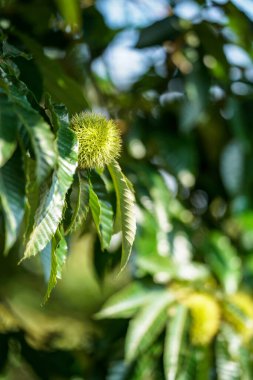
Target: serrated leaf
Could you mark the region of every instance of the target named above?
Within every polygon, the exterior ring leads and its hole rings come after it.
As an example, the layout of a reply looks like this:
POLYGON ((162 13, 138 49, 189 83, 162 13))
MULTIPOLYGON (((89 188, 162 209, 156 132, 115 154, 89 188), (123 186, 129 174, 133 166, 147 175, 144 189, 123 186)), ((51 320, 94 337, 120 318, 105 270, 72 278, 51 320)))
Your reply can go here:
POLYGON ((16 148, 17 144, 17 133, 18 121, 16 116, 13 111, 13 109, 10 103, 7 98, 4 94, 0 93, 0 167, 2 167, 10 158, 13 154, 16 148))
POLYGON ((37 166, 36 167, 37 176, 36 177, 39 184, 43 183, 54 167, 56 158, 55 153, 54 135, 51 131, 49 126, 35 109, 31 105, 26 96, 28 91, 24 83, 16 81, 18 79, 5 74, 4 79, 4 89, 7 95, 13 111, 19 122, 26 130, 29 136, 34 153, 35 153, 37 166))
POLYGON ((2 44, 2 46, 3 56, 7 58, 13 58, 20 57, 24 58, 28 60, 32 58, 33 57, 29 54, 27 54, 22 51, 18 49, 14 46, 10 44, 5 40, 4 40, 2 44))
POLYGON ((131 188, 128 186, 128 181, 122 172, 120 167, 118 163, 115 161, 108 166, 109 171, 113 181, 116 193, 117 201, 117 212, 116 219, 119 221, 122 232, 122 247, 121 266, 121 270, 124 269, 129 259, 132 249, 133 243, 135 238, 136 230, 135 207, 135 198, 131 188))
POLYGON ((0 198, 4 215, 5 227, 5 240, 4 253, 7 254, 10 249, 13 245, 17 239, 21 223, 24 215, 25 195, 25 186, 23 174, 22 161, 20 156, 17 152, 0 170, 0 198))
POLYGON ((77 194, 75 208, 69 225, 65 232, 66 236, 69 232, 75 232, 85 221, 87 217, 89 209, 89 184, 87 178, 84 178, 78 171, 77 176, 77 194))
POLYGON ((45 194, 41 201, 35 217, 35 223, 24 254, 24 259, 35 255, 43 249, 44 249, 55 233, 62 219, 66 194, 72 183, 74 174, 77 166, 78 155, 77 153, 78 147, 76 138, 74 133, 68 128, 64 119, 60 119, 61 125, 57 134, 58 160, 58 167, 53 176, 51 187, 45 194))
MULTIPOLYGON (((47 290, 44 299, 44 303, 46 303, 50 296, 52 291, 56 284, 58 279, 61 279, 62 272, 66 259, 68 250, 67 243, 64 237, 60 232, 61 231, 57 231, 56 235, 53 239, 52 244, 49 243, 51 248, 50 253, 51 257, 50 274, 47 290)), ((43 252, 40 253, 43 255, 43 252)))
POLYGON ((182 352, 183 346, 183 341, 187 319, 187 308, 179 304, 176 308, 175 313, 169 320, 167 325, 165 341, 164 354, 164 368, 165 376, 166 380, 176 380, 179 367, 181 363, 180 360, 180 356, 182 352))
POLYGON ((90 181, 89 194, 89 204, 96 227, 100 240, 102 250, 106 249, 109 246, 113 230, 113 211, 112 206, 109 201, 108 195, 103 181, 98 175, 93 177, 90 181))
POLYGON ((130 322, 126 337, 125 354, 127 361, 131 361, 135 359, 151 345, 159 335, 163 329, 166 323, 168 316, 168 308, 170 304, 174 301, 174 297, 166 291, 161 291, 153 297, 152 301, 142 307, 142 308, 137 314, 130 322))
POLYGON ((36 181, 36 163, 33 159, 26 155, 24 155, 25 171, 26 182, 25 189, 26 197, 25 218, 24 217, 25 222, 24 241, 26 244, 31 232, 34 222, 34 217, 38 206, 39 198, 39 187, 36 181))
POLYGON ((115 294, 106 301, 101 310, 94 316, 98 319, 109 318, 128 318, 132 316, 138 309, 141 306, 148 300, 153 292, 145 287, 140 283, 134 282, 129 285, 115 294))

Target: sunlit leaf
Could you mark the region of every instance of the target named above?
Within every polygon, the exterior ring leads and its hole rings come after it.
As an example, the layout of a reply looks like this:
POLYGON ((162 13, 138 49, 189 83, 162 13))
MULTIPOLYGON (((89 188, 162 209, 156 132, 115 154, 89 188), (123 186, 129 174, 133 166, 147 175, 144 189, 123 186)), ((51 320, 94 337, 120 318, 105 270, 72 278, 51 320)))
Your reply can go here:
POLYGON ((96 314, 96 318, 100 319, 107 318, 127 318, 133 315, 138 309, 141 306, 154 294, 150 289, 145 287, 141 283, 135 282, 129 285, 125 288, 121 290, 108 299, 100 311, 96 314))
POLYGON ((137 314, 130 322, 129 327, 127 332, 125 349, 126 353, 126 358, 129 362, 136 358, 152 344, 159 335, 165 326, 168 315, 168 308, 170 304, 174 301, 174 297, 166 291, 162 291, 155 295, 152 300, 142 307, 142 308, 137 314))
POLYGON ((239 363, 233 355, 231 351, 232 345, 234 343, 234 347, 238 347, 237 340, 235 336, 231 331, 224 329, 222 333, 218 337, 216 343, 216 357, 217 379, 220 380, 237 380, 241 379, 241 372, 239 363), (227 337, 229 340, 228 342, 227 337))
POLYGON ((74 134, 67 126, 66 120, 60 118, 61 125, 57 134, 58 160, 58 167, 53 176, 52 183, 49 190, 46 191, 35 216, 35 223, 24 254, 24 259, 35 255, 45 247, 54 235, 62 219, 65 202, 65 196, 72 183, 74 174, 77 166, 77 142, 74 134))
POLYGON ((182 354, 182 350, 184 346, 183 341, 185 333, 187 318, 187 309, 182 305, 178 305, 175 310, 174 315, 169 318, 167 325, 166 335, 165 339, 164 356, 164 368, 166 380, 175 380, 177 377, 178 370, 182 364, 182 360, 180 360, 180 355, 182 354))
POLYGON ((124 176, 118 163, 115 161, 108 166, 114 185, 116 193, 117 199, 117 210, 116 219, 121 227, 122 233, 122 248, 121 267, 121 271, 125 268, 130 256, 136 232, 135 207, 135 199, 132 190, 129 186, 125 176, 124 176))
POLYGON ((241 264, 241 260, 237 254, 236 250, 231 243, 228 237, 225 236, 219 232, 217 231, 210 234, 210 241, 206 243, 206 250, 207 248, 209 253, 206 257, 212 269, 220 281, 223 285, 226 291, 231 292, 235 292, 238 287, 241 275, 240 268, 241 264))

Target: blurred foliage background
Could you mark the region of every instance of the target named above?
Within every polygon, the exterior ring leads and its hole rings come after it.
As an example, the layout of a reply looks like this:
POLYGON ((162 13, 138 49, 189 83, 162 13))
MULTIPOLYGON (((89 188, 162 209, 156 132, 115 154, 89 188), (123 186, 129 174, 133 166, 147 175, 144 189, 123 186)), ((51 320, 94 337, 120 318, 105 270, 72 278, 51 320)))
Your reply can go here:
MULTIPOLYGON (((251 0, 208 0, 204 1, 182 0, 71 0, 0 0, 0 28, 8 40, 3 46, 3 54, 11 54, 20 72, 20 78, 33 93, 37 101, 43 105, 47 91, 55 102, 63 103, 71 114, 88 109, 102 112, 118 121, 124 141, 121 164, 135 188, 138 228, 133 252, 127 269, 117 277, 120 238, 115 234, 108 252, 102 252, 92 225, 72 237, 69 243, 69 255, 64 274, 46 305, 41 307, 46 287, 40 262, 33 259, 17 267, 20 253, 16 244, 7 257, 0 255, 0 380, 70 379, 75 380, 160 380, 187 379, 248 380, 253 379, 253 294, 253 213, 252 209, 253 161, 252 107, 253 93, 253 14, 251 0), (12 47, 24 52, 24 58, 12 47), (28 53, 32 59, 24 59, 28 53)), ((3 218, 0 213, 0 225, 3 237, 3 218)))

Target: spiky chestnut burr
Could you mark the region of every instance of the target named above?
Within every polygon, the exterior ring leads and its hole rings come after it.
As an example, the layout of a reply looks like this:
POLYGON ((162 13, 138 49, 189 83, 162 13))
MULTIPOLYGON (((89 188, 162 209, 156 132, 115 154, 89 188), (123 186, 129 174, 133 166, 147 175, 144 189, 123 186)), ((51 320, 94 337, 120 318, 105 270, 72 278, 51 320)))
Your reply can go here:
POLYGON ((79 154, 78 156, 79 168, 83 169, 102 168, 110 163, 119 157, 121 149, 121 138, 119 129, 113 120, 108 120, 102 115, 90 112, 83 112, 73 116, 70 123, 70 127, 75 133, 77 137, 79 146, 79 154))
POLYGON ((185 302, 185 305, 189 308, 191 316, 191 328, 190 330, 191 340, 194 345, 200 345, 204 346, 209 344, 218 331, 220 324, 220 310, 219 306, 217 302, 214 298, 207 294, 203 293, 191 293, 185 302))

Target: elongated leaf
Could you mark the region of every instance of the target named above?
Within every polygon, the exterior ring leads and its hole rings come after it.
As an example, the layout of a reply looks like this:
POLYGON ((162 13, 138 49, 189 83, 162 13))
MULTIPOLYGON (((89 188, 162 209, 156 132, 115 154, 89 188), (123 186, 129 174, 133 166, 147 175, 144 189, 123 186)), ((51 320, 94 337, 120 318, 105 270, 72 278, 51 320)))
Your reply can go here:
POLYGON ((102 180, 98 175, 94 178, 93 176, 92 184, 90 180, 89 197, 89 204, 92 214, 97 230, 100 240, 102 250, 106 249, 109 246, 113 230, 113 211, 112 206, 109 201, 107 192, 104 184, 102 180))
POLYGON ((40 255, 40 260, 42 264, 43 272, 46 283, 50 283, 49 282, 51 271, 51 256, 52 246, 52 242, 51 240, 41 252, 40 255))
POLYGON ((4 40, 2 44, 3 56, 6 58, 13 58, 20 57, 24 58, 28 60, 32 58, 31 55, 25 53, 18 49, 14 46, 10 44, 5 40, 4 40))
POLYGON ((22 161, 18 152, 0 169, 0 198, 4 214, 5 226, 5 240, 4 253, 7 254, 10 249, 16 241, 24 214, 25 198, 25 187, 23 174, 22 161))
POLYGON ((24 241, 26 244, 31 232, 34 222, 34 217, 38 206, 39 198, 39 187, 36 181, 36 164, 35 160, 24 154, 25 168, 26 184, 25 188, 26 196, 25 221, 25 226, 26 226, 24 234, 24 241))
POLYGON ((138 360, 136 361, 134 370, 131 379, 136 380, 150 379, 159 380, 164 378, 162 373, 160 364, 159 360, 162 354, 162 346, 159 342, 155 342, 148 350, 138 357, 138 360))
POLYGON ((17 142, 17 133, 18 121, 16 116, 13 111, 13 109, 10 103, 4 94, 0 93, 0 168, 4 165, 13 154, 16 148, 17 142))
POLYGON ((241 347, 240 350, 239 358, 240 364, 242 371, 242 375, 241 380, 252 380, 253 366, 251 355, 251 351, 246 347, 241 347))
POLYGON ((210 347, 208 346, 189 347, 189 349, 185 350, 185 356, 183 365, 178 368, 180 372, 176 380, 209 380, 211 377, 211 373, 212 369, 211 364, 210 347))
POLYGON ((89 209, 89 183, 86 177, 82 176, 80 172, 78 172, 77 175, 77 192, 74 202, 75 200, 75 205, 73 213, 70 221, 65 231, 65 235, 66 235, 70 232, 75 232, 85 221, 87 217, 89 209))
POLYGON ((37 173, 37 180, 41 185, 48 176, 52 170, 55 164, 55 151, 54 136, 51 131, 49 126, 35 109, 33 109, 26 96, 27 88, 22 82, 16 83, 18 80, 7 75, 4 79, 4 88, 8 96, 9 101, 16 116, 19 122, 26 130, 29 136, 36 158, 37 165, 36 169, 37 173), (15 80, 15 83, 11 80, 15 80))
POLYGON ((168 307, 174 300, 173 296, 172 296, 166 291, 161 291, 153 297, 153 299, 139 311, 135 318, 132 319, 130 323, 126 338, 126 344, 125 348, 126 352, 126 357, 127 361, 131 361, 135 359, 138 355, 145 351, 155 340, 159 335, 163 329, 166 323, 168 316, 168 307))
POLYGON ((228 293, 235 292, 238 288, 242 273, 241 270, 241 261, 235 248, 231 243, 230 239, 219 232, 215 231, 210 234, 210 242, 206 242, 206 249, 208 249, 210 253, 207 257, 207 259, 212 269, 228 293))
MULTIPOLYGON (((53 240, 52 244, 50 244, 51 248, 51 263, 50 274, 47 291, 45 296, 44 299, 44 304, 49 298, 51 293, 57 282, 57 279, 61 279, 62 271, 66 260, 67 254, 68 249, 66 241, 64 237, 60 232, 61 231, 57 231, 56 236, 53 240)), ((43 251, 41 254, 43 255, 43 251)))
POLYGON ((137 310, 141 306, 149 299, 151 294, 154 293, 140 283, 134 282, 125 288, 121 290, 115 294, 111 297, 109 299, 104 305, 102 309, 96 314, 96 318, 100 319, 105 318, 127 318, 132 316, 137 310))
POLYGON ((136 232, 135 205, 135 199, 132 190, 128 185, 128 181, 122 172, 120 167, 118 163, 115 161, 108 166, 109 171, 113 180, 117 198, 117 214, 116 219, 119 221, 122 232, 122 248, 121 267, 121 271, 125 268, 130 256, 136 232))
POLYGON ((203 346, 205 347, 200 347, 196 348, 195 354, 196 368, 196 372, 195 379, 198 380, 209 380, 210 378, 211 362, 210 347, 208 346, 203 346))
POLYGON ((166 332, 164 354, 164 364, 165 376, 166 380, 175 380, 177 376, 179 365, 180 367, 180 357, 183 347, 183 341, 185 330, 187 318, 187 309, 182 305, 178 305, 175 312, 175 315, 169 319, 166 332))
POLYGON ((240 364, 234 355, 230 352, 229 348, 233 343, 235 348, 238 345, 236 341, 235 335, 230 331, 223 331, 218 337, 216 344, 216 357, 217 379, 220 380, 237 380, 241 379, 241 373, 240 364), (229 343, 228 340, 226 340, 229 339, 229 343))
POLYGON ((66 119, 60 119, 61 125, 57 134, 58 160, 58 168, 54 173, 51 186, 48 192, 45 193, 35 217, 35 223, 23 257, 27 258, 36 254, 45 248, 54 235, 62 219, 65 201, 65 197, 68 190, 72 183, 74 174, 77 166, 77 161, 78 157, 77 152, 78 147, 75 135, 66 125, 66 119))

